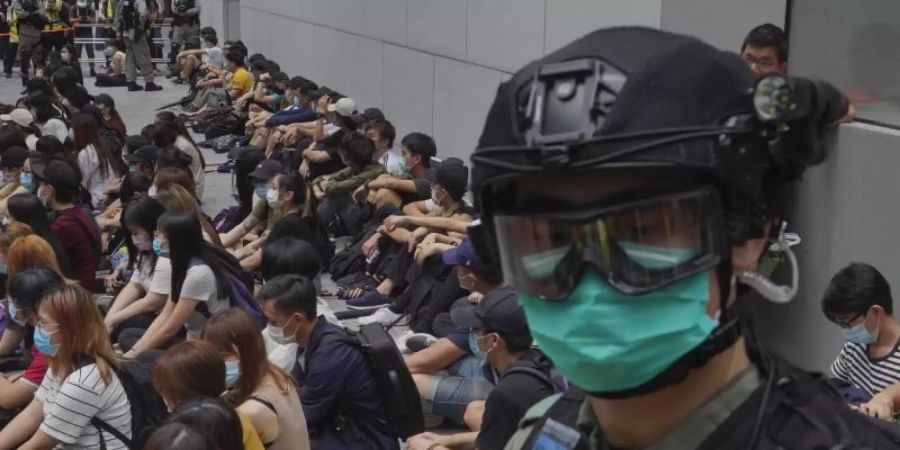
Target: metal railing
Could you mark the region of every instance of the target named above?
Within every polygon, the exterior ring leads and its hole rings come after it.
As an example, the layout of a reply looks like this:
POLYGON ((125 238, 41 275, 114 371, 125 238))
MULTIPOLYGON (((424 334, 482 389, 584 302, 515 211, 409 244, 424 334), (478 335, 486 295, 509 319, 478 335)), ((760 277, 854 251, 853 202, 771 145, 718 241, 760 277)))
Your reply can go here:
MULTIPOLYGON (((112 37, 96 37, 99 35, 114 36, 112 24, 108 23, 84 23, 74 25, 74 28, 92 28, 92 38, 80 37, 75 37, 73 42, 77 45, 90 45, 94 46, 95 56, 98 50, 101 53, 99 57, 90 58, 88 57, 78 59, 82 63, 106 63, 106 58, 101 54, 105 49, 107 44, 112 37)), ((158 37, 151 37, 150 41, 152 45, 160 45, 164 56, 160 58, 150 58, 154 64, 169 62, 169 53, 171 52, 170 39, 168 38, 171 27, 171 21, 152 23, 150 30, 150 36, 153 36, 155 30, 159 30, 158 37)))

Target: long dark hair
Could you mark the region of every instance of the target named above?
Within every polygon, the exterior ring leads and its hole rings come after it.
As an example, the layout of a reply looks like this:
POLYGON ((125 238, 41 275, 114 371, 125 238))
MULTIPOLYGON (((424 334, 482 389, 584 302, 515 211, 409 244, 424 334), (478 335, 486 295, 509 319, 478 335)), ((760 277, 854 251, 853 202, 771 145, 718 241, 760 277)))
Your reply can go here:
POLYGON ((79 181, 83 180, 83 175, 77 159, 77 152, 70 147, 63 144, 54 136, 43 136, 38 139, 36 143, 36 151, 46 156, 48 160, 54 158, 63 160, 69 164, 76 173, 79 181))
POLYGON ((119 198, 124 208, 127 205, 137 197, 141 195, 146 194, 152 184, 152 180, 144 174, 140 172, 129 172, 123 179, 119 192, 119 198))
POLYGON ((177 407, 169 418, 169 423, 182 423, 190 426, 213 440, 216 450, 243 450, 242 437, 242 426, 237 412, 222 399, 213 398, 189 401, 177 407))
POLYGON ((20 128, 9 124, 0 126, 0 152, 4 151, 8 148, 14 146, 27 147, 25 140, 25 135, 20 128))
POLYGON ((52 118, 57 118, 61 116, 60 112, 55 108, 53 107, 51 99, 49 96, 41 92, 37 92, 32 94, 28 97, 27 102, 31 108, 34 108, 34 118, 37 123, 44 124, 52 118))
POLYGON ((72 118, 72 122, 75 138, 75 144, 79 151, 92 144, 95 148, 100 162, 99 167, 100 173, 105 177, 109 177, 109 170, 112 169, 116 177, 121 174, 121 160, 117 159, 99 135, 99 125, 96 119, 92 114, 86 113, 77 113, 72 118))
POLYGON ((56 234, 51 230, 48 212, 36 195, 29 193, 24 193, 11 196, 7 201, 7 207, 10 214, 14 220, 29 225, 36 234, 48 242, 48 243, 53 250, 62 273, 67 276, 71 275, 71 268, 65 250, 56 234))
POLYGON ((157 257, 152 251, 148 252, 137 248, 134 244, 128 227, 129 225, 143 229, 148 233, 148 238, 152 240, 160 216, 165 212, 165 208, 153 198, 145 197, 131 202, 126 206, 122 215, 121 221, 125 244, 128 251, 128 270, 134 269, 135 263, 139 266, 142 264, 145 257, 151 257, 151 268, 155 268, 157 257))
POLYGON ((215 276, 219 296, 228 292, 229 285, 225 274, 232 276, 244 281, 245 275, 238 262, 230 253, 215 247, 204 240, 200 222, 193 212, 183 211, 173 211, 164 213, 159 219, 157 227, 166 237, 169 243, 169 253, 172 269, 171 297, 174 302, 178 302, 182 287, 192 260, 196 258, 207 264, 215 276))
POLYGON ((188 140, 197 150, 200 159, 201 167, 206 167, 206 162, 202 153, 190 133, 187 129, 183 121, 178 118, 172 111, 162 111, 157 114, 156 118, 161 124, 173 127, 179 136, 181 136, 188 140))

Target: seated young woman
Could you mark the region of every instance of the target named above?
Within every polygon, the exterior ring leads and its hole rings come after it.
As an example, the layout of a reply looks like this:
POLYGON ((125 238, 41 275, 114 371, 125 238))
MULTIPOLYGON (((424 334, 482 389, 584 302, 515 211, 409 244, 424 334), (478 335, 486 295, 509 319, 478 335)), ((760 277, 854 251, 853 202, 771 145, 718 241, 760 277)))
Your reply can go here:
MULTIPOLYGON (((178 338, 183 329, 188 339, 200 338, 203 325, 209 315, 215 314, 228 308, 229 276, 243 279, 244 275, 235 259, 229 254, 209 244, 203 239, 201 225, 194 213, 182 211, 171 211, 163 214, 159 219, 152 246, 154 252, 159 256, 168 256, 171 262, 172 273, 170 295, 162 310, 143 335, 125 355, 133 358, 149 351, 168 347, 178 338)), ((154 355, 149 355, 146 359, 153 359, 154 355)))

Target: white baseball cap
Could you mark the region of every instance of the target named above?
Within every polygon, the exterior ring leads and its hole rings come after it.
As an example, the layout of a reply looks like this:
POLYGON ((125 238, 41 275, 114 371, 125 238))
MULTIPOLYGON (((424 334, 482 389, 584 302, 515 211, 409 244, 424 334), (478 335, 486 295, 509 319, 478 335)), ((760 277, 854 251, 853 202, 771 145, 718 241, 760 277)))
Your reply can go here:
POLYGON ((328 105, 328 112, 337 112, 340 116, 347 117, 351 117, 356 112, 357 108, 355 101, 352 98, 346 97, 340 99, 334 103, 328 105))
POLYGON ((32 125, 34 119, 32 113, 28 109, 20 108, 16 108, 8 114, 0 115, 0 120, 7 122, 12 122, 17 124, 23 127, 28 127, 32 125))

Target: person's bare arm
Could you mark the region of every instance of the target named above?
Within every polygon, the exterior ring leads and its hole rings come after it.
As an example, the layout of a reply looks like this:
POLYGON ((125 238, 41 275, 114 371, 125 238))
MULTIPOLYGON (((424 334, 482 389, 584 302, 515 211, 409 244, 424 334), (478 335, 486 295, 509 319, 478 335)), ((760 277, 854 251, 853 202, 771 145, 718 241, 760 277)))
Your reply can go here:
POLYGON ((6 356, 12 354, 20 345, 25 335, 24 331, 20 329, 16 329, 6 328, 0 340, 0 356, 6 356))
POLYGON ((34 385, 20 378, 15 380, 11 380, 4 376, 0 376, 0 408, 8 410, 14 410, 28 404, 33 398, 36 388, 34 385))
POLYGON ((303 155, 304 158, 312 162, 318 163, 322 163, 327 162, 332 160, 331 156, 328 152, 311 148, 304 150, 303 155))
POLYGON ((42 402, 35 397, 28 406, 15 417, 12 421, 0 430, 0 450, 14 449, 35 434, 43 419, 43 413, 42 402))
POLYGON ((403 206, 403 213, 407 216, 422 216, 426 215, 429 211, 427 205, 428 200, 423 200, 406 204, 408 205, 403 206))
POLYGON ((458 360, 465 356, 467 352, 453 344, 448 338, 441 338, 430 346, 409 356, 405 360, 410 373, 428 374, 432 374, 445 369, 458 360))
POLYGON ((460 215, 461 218, 451 218, 427 216, 403 216, 403 223, 421 227, 433 228, 461 233, 466 233, 468 228, 471 224, 471 216, 464 215, 460 215))
POLYGON ((414 181, 405 179, 398 178, 387 175, 382 175, 366 184, 370 190, 381 189, 388 189, 400 192, 416 193, 417 189, 414 181))

